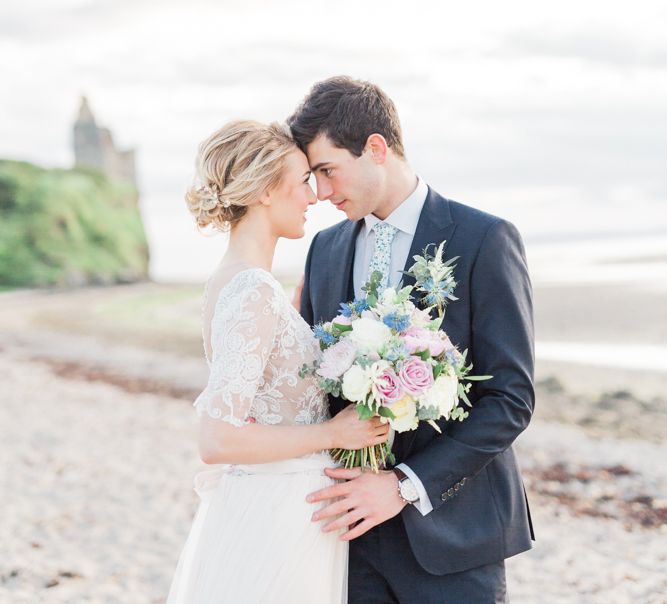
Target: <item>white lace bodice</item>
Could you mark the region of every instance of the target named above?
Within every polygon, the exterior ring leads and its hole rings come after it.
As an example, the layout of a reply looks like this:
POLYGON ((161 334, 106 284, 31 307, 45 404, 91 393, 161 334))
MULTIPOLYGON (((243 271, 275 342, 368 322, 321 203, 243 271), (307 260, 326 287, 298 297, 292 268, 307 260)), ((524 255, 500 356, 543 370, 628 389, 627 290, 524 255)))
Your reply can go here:
MULTIPOLYGON (((239 271, 220 289, 210 322, 210 353, 207 349, 207 338, 204 334, 204 347, 209 368, 209 379, 206 387, 193 404, 200 415, 205 412, 212 417, 239 426, 252 421, 264 424, 310 424, 325 421, 328 417, 327 397, 311 375, 303 379, 299 377, 299 370, 304 363, 312 363, 320 354, 319 345, 308 325, 290 303, 279 282, 268 272, 258 267, 239 271)), ((204 303, 206 308, 208 294, 205 292, 204 303)))

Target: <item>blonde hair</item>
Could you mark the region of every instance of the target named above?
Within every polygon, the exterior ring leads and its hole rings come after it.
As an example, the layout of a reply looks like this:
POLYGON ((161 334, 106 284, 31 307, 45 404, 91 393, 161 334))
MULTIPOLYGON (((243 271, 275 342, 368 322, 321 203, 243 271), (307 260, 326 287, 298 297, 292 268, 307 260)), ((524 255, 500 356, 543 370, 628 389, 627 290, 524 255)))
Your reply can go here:
POLYGON ((225 125, 200 144, 196 163, 197 183, 188 190, 185 197, 188 208, 195 218, 199 229, 211 225, 220 231, 227 231, 240 221, 246 213, 249 205, 253 204, 264 192, 277 186, 281 181, 286 156, 297 148, 286 126, 274 122, 268 125, 248 120, 235 120, 225 125))

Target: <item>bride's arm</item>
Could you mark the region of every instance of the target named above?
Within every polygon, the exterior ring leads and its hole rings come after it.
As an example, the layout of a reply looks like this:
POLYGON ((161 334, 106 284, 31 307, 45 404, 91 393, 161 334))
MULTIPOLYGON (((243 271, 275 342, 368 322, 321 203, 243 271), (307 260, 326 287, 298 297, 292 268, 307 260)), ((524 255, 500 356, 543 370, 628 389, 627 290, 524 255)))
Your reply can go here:
POLYGON ((284 328, 281 299, 285 296, 270 279, 267 283, 261 273, 249 273, 246 281, 237 280, 238 290, 229 289, 217 300, 212 331, 212 344, 213 354, 207 386, 194 403, 200 417, 199 442, 200 456, 205 463, 261 463, 296 457, 330 448, 357 449, 387 441, 389 427, 378 419, 360 421, 353 405, 332 419, 320 424, 308 425, 270 425, 253 423, 252 414, 253 403, 277 339, 284 328))
POLYGON ((330 420, 319 424, 305 425, 266 425, 253 423, 237 426, 205 415, 200 419, 199 438, 199 450, 201 459, 208 464, 226 463, 241 464, 263 463, 296 457, 331 448, 357 449, 385 442, 388 437, 389 426, 380 422, 379 418, 359 421, 355 407, 351 405, 330 420))

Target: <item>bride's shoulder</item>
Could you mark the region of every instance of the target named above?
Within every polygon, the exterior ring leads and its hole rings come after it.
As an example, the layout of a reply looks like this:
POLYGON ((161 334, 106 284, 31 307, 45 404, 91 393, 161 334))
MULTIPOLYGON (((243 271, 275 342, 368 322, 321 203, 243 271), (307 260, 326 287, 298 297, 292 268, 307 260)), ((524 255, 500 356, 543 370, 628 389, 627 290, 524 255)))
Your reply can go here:
POLYGON ((229 303, 230 299, 242 301, 249 298, 254 301, 285 296, 281 285, 272 273, 262 268, 254 266, 247 266, 230 273, 229 271, 219 270, 211 276, 205 285, 205 299, 209 299, 212 293, 219 303, 229 303))
POLYGON ((272 292, 282 292, 282 286, 272 273, 262 268, 252 266, 239 271, 230 279, 229 284, 235 285, 235 290, 247 291, 253 289, 259 289, 268 294, 272 292))

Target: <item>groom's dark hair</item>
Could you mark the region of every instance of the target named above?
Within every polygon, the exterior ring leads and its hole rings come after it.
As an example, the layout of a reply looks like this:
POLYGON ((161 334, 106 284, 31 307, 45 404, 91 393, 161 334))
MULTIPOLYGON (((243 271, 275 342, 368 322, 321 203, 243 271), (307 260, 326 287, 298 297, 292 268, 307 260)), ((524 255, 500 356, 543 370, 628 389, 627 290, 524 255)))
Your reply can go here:
POLYGON ((378 86, 367 81, 357 80, 347 76, 336 76, 316 83, 297 110, 287 119, 292 135, 300 148, 305 152, 308 144, 321 134, 326 135, 335 146, 346 149, 355 156, 361 156, 369 135, 376 133, 382 135, 391 149, 400 157, 405 157, 400 123, 395 106, 386 93, 378 86))

